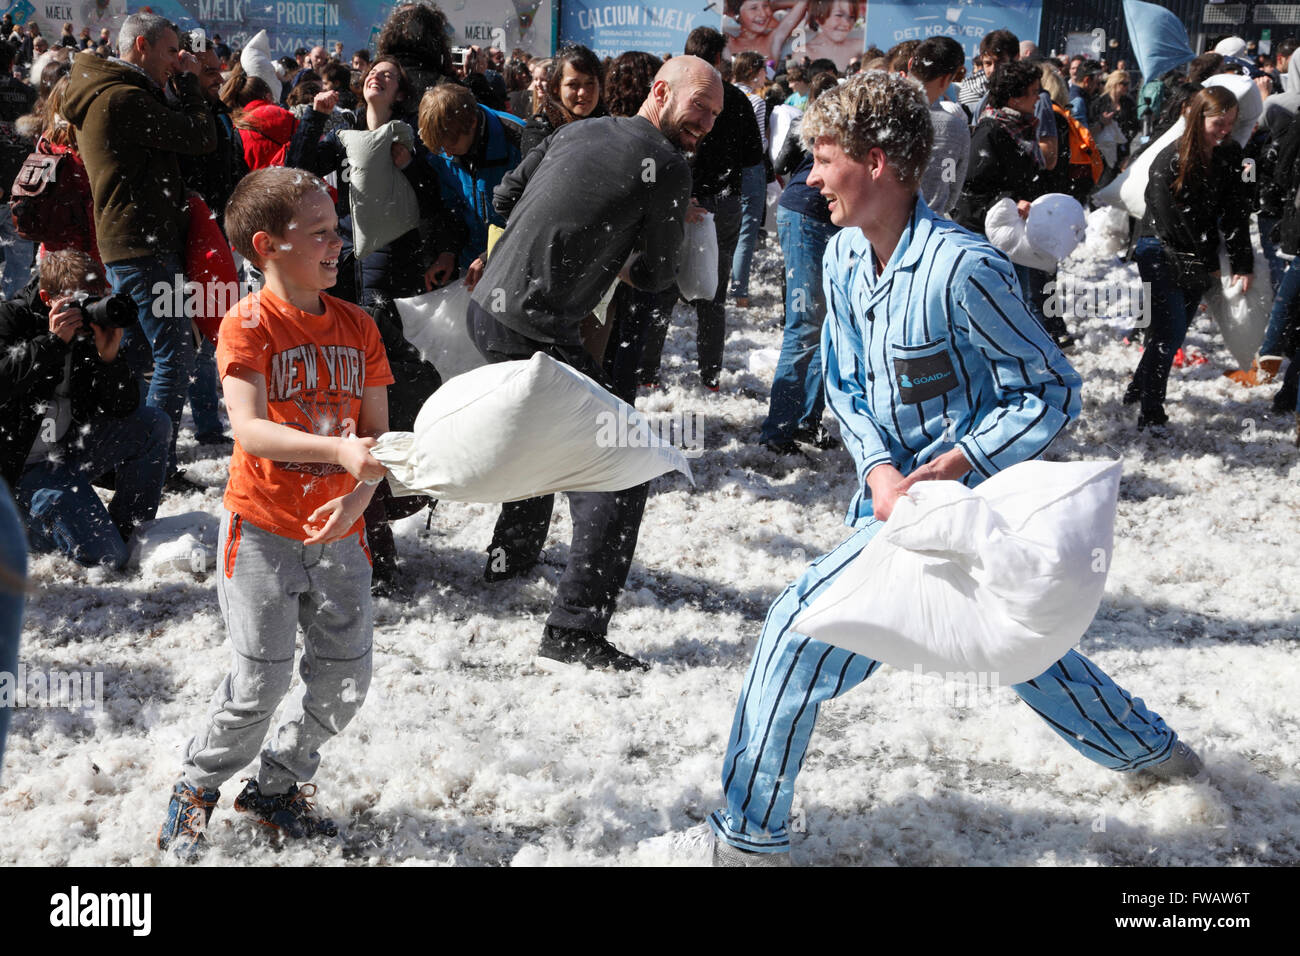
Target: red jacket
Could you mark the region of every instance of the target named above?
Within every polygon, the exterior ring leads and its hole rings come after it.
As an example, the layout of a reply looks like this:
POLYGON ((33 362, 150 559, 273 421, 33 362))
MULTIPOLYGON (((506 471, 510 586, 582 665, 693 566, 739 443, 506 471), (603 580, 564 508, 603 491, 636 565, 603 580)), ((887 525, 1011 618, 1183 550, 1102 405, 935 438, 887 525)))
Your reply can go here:
POLYGON ((283 165, 286 152, 297 126, 297 120, 292 112, 270 102, 257 100, 249 103, 241 112, 235 124, 241 140, 248 171, 283 165))

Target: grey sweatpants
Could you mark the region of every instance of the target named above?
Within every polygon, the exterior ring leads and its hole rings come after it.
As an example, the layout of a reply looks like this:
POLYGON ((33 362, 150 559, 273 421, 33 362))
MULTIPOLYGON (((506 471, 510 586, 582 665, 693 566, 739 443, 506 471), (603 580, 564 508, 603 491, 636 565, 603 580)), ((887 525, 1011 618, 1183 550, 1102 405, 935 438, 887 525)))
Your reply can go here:
POLYGON ((232 648, 232 668, 217 689, 202 730, 187 745, 182 776, 192 786, 216 789, 251 761, 262 747, 257 782, 263 794, 281 794, 298 782, 309 780, 319 767, 319 746, 347 726, 366 696, 371 674, 372 641, 371 564, 362 533, 327 544, 310 546, 263 530, 227 511, 219 537, 218 598, 232 648), (304 632, 304 649, 299 669, 304 693, 262 749, 272 716, 291 685, 298 626, 304 632))

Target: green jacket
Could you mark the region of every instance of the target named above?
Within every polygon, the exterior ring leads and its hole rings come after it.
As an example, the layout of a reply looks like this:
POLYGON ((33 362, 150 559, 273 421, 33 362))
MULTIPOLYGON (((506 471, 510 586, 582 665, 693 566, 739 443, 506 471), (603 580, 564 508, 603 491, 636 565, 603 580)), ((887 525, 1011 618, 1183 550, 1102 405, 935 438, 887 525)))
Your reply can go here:
POLYGON ((216 144, 216 128, 199 88, 197 77, 182 72, 174 82, 181 104, 175 109, 167 105, 161 92, 142 71, 118 59, 104 60, 90 53, 79 53, 73 61, 63 108, 64 115, 77 129, 78 148, 91 183, 99 251, 106 264, 139 257, 175 253, 183 256, 187 224, 185 192, 177 154, 200 155, 213 151, 216 144))

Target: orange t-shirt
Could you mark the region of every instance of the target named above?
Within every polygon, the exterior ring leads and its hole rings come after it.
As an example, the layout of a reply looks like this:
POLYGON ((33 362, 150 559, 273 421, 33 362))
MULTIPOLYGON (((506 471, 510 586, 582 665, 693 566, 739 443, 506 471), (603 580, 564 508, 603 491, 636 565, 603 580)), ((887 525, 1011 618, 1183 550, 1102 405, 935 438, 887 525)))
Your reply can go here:
MULTIPOLYGON (((322 294, 323 315, 305 313, 262 288, 235 305, 222 320, 216 353, 217 367, 222 380, 235 364, 261 374, 266 380, 268 420, 319 435, 340 436, 354 432, 360 416, 364 388, 394 383, 379 330, 371 316, 353 304, 322 294)), ((353 490, 357 481, 337 464, 277 462, 249 455, 236 441, 232 455, 224 506, 268 532, 301 541, 309 536, 301 525, 316 508, 353 490)), ((360 518, 348 533, 357 532, 364 524, 360 518)))

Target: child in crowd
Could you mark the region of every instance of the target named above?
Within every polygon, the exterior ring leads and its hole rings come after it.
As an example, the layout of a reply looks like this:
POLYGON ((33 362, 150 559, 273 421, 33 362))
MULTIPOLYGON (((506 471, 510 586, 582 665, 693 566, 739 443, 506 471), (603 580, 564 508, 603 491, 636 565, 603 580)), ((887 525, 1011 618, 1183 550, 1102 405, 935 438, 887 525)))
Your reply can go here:
POLYGON ((303 698, 261 751, 260 768, 234 801, 234 807, 288 837, 335 836, 337 828, 313 809, 314 785, 297 786, 315 775, 321 745, 348 724, 365 698, 370 678, 372 645, 371 568, 362 515, 385 468, 370 453, 374 437, 387 429, 386 387, 393 380, 379 333, 370 315, 353 305, 321 293, 336 283, 341 246, 334 203, 320 178, 299 169, 269 168, 253 172, 239 183, 227 207, 225 223, 233 247, 265 274, 265 288, 241 301, 222 321, 216 358, 235 439, 219 544, 218 598, 234 654, 231 671, 218 687, 207 719, 188 745, 157 844, 190 860, 205 848, 203 830, 220 796, 218 788, 259 753, 272 715, 291 684, 297 629, 304 630, 303 698))

